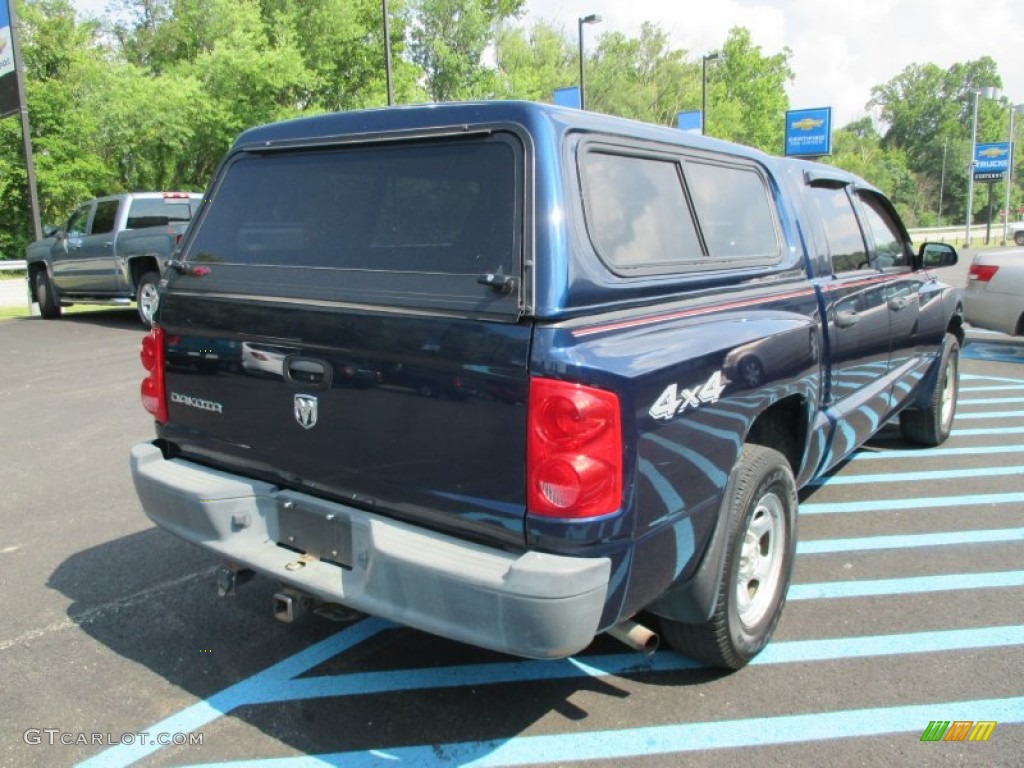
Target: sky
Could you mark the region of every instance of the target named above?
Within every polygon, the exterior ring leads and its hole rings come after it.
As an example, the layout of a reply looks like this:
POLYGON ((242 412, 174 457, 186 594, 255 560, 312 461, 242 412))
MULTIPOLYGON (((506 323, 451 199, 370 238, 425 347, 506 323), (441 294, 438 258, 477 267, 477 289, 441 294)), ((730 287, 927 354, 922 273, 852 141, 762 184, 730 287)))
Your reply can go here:
MULTIPOLYGON (((604 21, 585 28, 588 49, 602 32, 615 31, 636 37, 644 20, 657 23, 670 35, 672 46, 684 50, 692 60, 721 47, 732 27, 745 26, 764 55, 772 55, 789 46, 795 79, 788 87, 791 109, 833 107, 833 126, 841 127, 870 113, 866 107, 872 87, 889 81, 911 64, 932 63, 944 68, 988 55, 995 60, 1003 82, 1002 96, 1017 104, 1024 103, 1024 8, 1019 0, 988 0, 983 4, 957 0, 629 0, 528 0, 523 24, 539 19, 557 27, 576 40, 578 17, 598 13, 604 21)), ((109 0, 72 0, 79 10, 101 15, 109 0)))

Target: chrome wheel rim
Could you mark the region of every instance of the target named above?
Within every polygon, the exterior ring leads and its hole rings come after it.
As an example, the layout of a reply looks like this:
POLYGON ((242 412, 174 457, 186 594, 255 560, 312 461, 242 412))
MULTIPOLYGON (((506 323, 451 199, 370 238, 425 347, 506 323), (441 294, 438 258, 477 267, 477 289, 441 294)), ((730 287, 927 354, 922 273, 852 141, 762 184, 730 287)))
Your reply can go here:
POLYGON ((944 429, 948 429, 951 425, 954 413, 956 397, 956 360, 951 356, 947 363, 944 372, 944 378, 941 399, 941 423, 944 429))
POLYGON ((753 627, 763 620, 773 606, 779 587, 785 550, 784 505, 782 499, 774 493, 767 493, 758 500, 743 538, 735 590, 739 620, 747 627, 753 627))
POLYGON ((140 287, 138 300, 139 310, 144 319, 151 324, 158 306, 159 296, 156 285, 152 283, 147 283, 140 287))

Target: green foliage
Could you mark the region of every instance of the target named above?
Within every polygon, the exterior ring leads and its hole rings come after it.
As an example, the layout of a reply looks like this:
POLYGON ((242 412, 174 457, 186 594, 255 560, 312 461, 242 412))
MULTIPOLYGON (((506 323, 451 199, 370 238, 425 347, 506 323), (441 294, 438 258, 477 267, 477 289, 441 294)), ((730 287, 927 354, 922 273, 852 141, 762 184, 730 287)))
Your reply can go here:
POLYGON ((595 110, 665 125, 673 125, 681 104, 693 101, 695 92, 699 103, 700 76, 698 67, 685 59, 685 51, 670 48, 668 34, 657 25, 645 21, 637 38, 630 38, 618 32, 605 33, 599 39, 596 51, 587 65, 587 107, 595 110))

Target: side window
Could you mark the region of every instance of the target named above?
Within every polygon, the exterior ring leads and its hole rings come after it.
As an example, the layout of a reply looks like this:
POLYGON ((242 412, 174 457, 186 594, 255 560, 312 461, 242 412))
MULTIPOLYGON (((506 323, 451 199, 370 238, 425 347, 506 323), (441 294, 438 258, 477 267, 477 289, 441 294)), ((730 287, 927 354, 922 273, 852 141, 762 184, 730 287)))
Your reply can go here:
POLYGON ((869 264, 867 250, 859 224, 845 187, 814 187, 811 191, 812 198, 815 202, 825 229, 832 260, 833 272, 839 273, 866 268, 869 264))
POLYGON ((85 235, 87 227, 89 214, 91 209, 91 204, 87 204, 80 207, 69 219, 65 227, 65 233, 67 237, 80 237, 85 235))
POLYGON ((677 162, 663 158, 587 151, 581 161, 586 221, 591 239, 600 257, 615 271, 642 270, 646 272, 657 271, 701 259, 702 251, 686 199, 677 162))
POLYGON ((97 204, 90 233, 94 235, 108 233, 114 230, 119 205, 119 201, 115 200, 97 202, 97 204))
POLYGON ((884 204, 875 194, 867 192, 859 192, 858 196, 863 204, 865 222, 873 237, 875 249, 874 253, 876 266, 881 269, 892 267, 904 267, 909 265, 908 254, 900 228, 884 204))
POLYGON ((741 259, 778 260, 780 252, 779 242, 767 187, 761 176, 752 169, 715 164, 687 161, 684 166, 684 173, 710 257, 714 259, 741 259))

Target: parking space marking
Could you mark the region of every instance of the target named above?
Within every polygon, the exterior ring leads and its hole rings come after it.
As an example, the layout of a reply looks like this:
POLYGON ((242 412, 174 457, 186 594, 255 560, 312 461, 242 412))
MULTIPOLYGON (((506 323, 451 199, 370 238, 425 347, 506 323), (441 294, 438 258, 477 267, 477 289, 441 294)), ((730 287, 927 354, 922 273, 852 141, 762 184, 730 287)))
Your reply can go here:
POLYGON ((1004 572, 988 572, 856 581, 846 581, 794 584, 790 586, 787 599, 791 601, 810 599, 828 599, 858 597, 901 595, 932 592, 1024 586, 1024 571, 1008 571, 1004 572))
POLYGON ((857 462, 877 460, 883 460, 890 461, 896 458, 911 458, 926 459, 952 456, 989 455, 1024 452, 1024 445, 1006 445, 1004 446, 977 446, 953 448, 929 448, 924 452, 920 449, 884 449, 876 451, 868 450, 861 450, 848 460, 851 462, 857 462))
POLYGON ((193 768, 230 768, 255 765, 264 768, 311 768, 315 766, 334 765, 349 768, 378 768, 382 765, 408 766, 438 766, 457 765, 466 768, 489 768, 634 757, 638 751, 647 756, 732 748, 776 745, 896 733, 920 732, 939 710, 945 719, 974 720, 978 711, 1001 725, 1024 723, 1024 697, 945 702, 766 717, 554 735, 521 736, 506 740, 481 741, 419 746, 263 760, 213 763, 193 768))
POLYGON ((1007 467, 992 467, 961 469, 928 470, 913 472, 895 472, 865 475, 833 475, 820 477, 808 483, 809 487, 884 483, 929 481, 978 477, 1012 476, 1024 474, 1024 466, 1009 466, 1007 467))
POLYGON ((994 543, 1024 541, 1024 528, 1000 529, 946 532, 940 533, 918 533, 907 535, 888 535, 856 538, 797 541, 797 553, 801 555, 826 554, 857 551, 874 551, 888 549, 899 549, 984 543, 994 543))
POLYGON ((904 511, 918 509, 928 510, 932 508, 986 505, 1019 504, 1024 503, 1024 493, 1000 493, 996 494, 981 494, 962 496, 951 496, 903 499, 889 499, 849 502, 826 502, 801 504, 799 512, 803 515, 890 511, 904 511))

